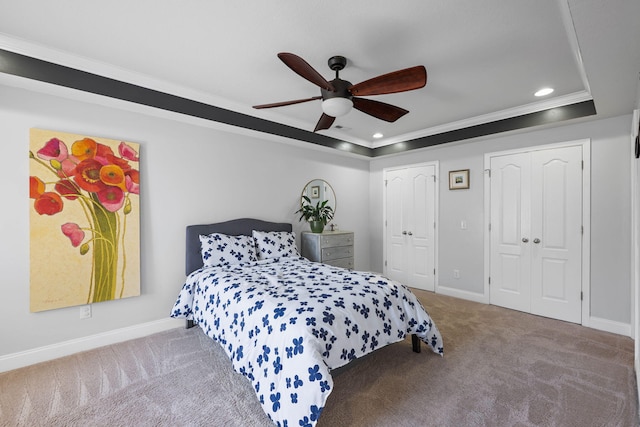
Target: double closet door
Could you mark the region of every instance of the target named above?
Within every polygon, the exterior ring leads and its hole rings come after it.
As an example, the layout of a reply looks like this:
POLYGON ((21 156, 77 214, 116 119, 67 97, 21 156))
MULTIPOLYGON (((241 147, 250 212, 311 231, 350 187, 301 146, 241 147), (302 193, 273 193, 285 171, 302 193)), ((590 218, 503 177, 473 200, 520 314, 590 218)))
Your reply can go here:
POLYGON ((494 156, 490 158, 490 303, 543 316, 577 323, 581 322, 583 203, 583 177, 582 146, 568 146, 520 153, 494 156))
POLYGON ((385 275, 410 287, 433 291, 435 284, 435 224, 436 202, 436 164, 429 164, 385 171, 385 275))

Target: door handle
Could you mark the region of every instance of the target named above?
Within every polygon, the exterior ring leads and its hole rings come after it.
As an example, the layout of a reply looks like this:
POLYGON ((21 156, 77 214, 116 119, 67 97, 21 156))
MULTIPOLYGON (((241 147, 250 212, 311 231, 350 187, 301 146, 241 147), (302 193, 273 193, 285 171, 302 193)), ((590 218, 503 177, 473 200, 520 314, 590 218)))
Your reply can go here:
POLYGON ((540 239, 539 238, 536 238, 532 241, 536 244, 539 244, 540 243, 540 239))
POLYGON ((528 243, 529 241, 529 239, 525 237, 523 237, 522 240, 523 243, 528 243))

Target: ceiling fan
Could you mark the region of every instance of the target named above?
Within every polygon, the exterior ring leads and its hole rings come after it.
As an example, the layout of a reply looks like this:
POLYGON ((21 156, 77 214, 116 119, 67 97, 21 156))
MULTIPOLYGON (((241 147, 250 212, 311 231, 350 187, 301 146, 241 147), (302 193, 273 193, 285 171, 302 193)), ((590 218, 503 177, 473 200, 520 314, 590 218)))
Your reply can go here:
POLYGON ((427 79, 427 74, 424 66, 417 66, 385 74, 354 85, 348 81, 339 78, 339 71, 345 67, 347 60, 342 56, 333 56, 328 61, 329 67, 337 73, 334 80, 328 81, 303 59, 293 53, 279 53, 278 57, 291 69, 303 78, 320 87, 322 95, 309 98, 252 106, 258 109, 278 107, 322 99, 322 105, 323 113, 315 127, 314 132, 330 128, 337 117, 344 115, 350 111, 352 107, 376 118, 390 122, 394 122, 410 111, 385 103, 360 97, 409 91, 425 87, 427 79))

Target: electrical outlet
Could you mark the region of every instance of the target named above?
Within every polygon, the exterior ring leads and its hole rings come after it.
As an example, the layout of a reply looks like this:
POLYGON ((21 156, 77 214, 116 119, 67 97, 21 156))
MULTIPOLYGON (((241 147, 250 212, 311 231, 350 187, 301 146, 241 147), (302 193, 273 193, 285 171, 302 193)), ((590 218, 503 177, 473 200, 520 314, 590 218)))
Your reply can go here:
POLYGON ((454 269, 453 272, 453 276, 455 279, 459 279, 460 277, 460 271, 458 269, 454 269))
POLYGON ((91 318, 92 314, 91 305, 84 305, 80 307, 80 319, 86 319, 91 318))

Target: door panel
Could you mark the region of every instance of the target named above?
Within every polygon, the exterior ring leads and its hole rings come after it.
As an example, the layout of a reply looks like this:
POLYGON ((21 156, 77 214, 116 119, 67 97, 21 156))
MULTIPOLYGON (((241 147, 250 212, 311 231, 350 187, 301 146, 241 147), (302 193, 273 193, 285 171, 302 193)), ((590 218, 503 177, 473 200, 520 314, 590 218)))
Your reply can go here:
POLYGON ((550 150, 543 150, 532 153, 532 180, 533 184, 532 197, 537 202, 532 205, 532 217, 541 219, 532 223, 532 234, 534 238, 531 261, 533 290, 531 312, 537 314, 577 323, 581 323, 581 302, 580 297, 581 285, 582 237, 582 148, 575 146, 550 150), (535 238, 539 239, 540 243, 535 243, 535 238))
POLYGON ((530 173, 528 155, 524 154, 495 157, 491 159, 491 249, 491 276, 490 299, 493 304, 528 312, 530 308, 530 292, 529 245, 521 240, 529 238, 529 179, 530 173))
POLYGON ((566 283, 567 263, 565 260, 543 258, 541 261, 541 299, 549 301, 557 301, 561 302, 567 300, 566 287, 564 286, 558 286, 557 283, 566 283))
POLYGON ((412 260, 408 266, 408 275, 406 285, 426 290, 434 291, 434 248, 435 184, 434 180, 435 166, 423 166, 407 169, 407 179, 410 184, 410 189, 407 227, 408 232, 407 236, 408 252, 412 260))
POLYGON ((501 292, 520 294, 521 292, 521 283, 520 278, 522 274, 521 271, 521 258, 519 254, 511 255, 502 253, 499 260, 500 266, 498 270, 500 273, 502 280, 502 285, 500 288, 501 292))
POLYGON ((405 241, 403 233, 403 225, 406 221, 403 205, 405 179, 403 171, 392 171, 386 174, 387 181, 386 188, 386 224, 387 241, 386 260, 387 264, 385 273, 389 278, 405 283, 407 275, 407 262, 405 252, 405 241))
POLYGON ((410 253, 412 258, 410 264, 412 267, 411 271, 413 278, 408 280, 407 285, 412 286, 421 285, 422 279, 428 279, 433 273, 429 271, 430 263, 426 262, 429 256, 429 248, 425 247, 414 247, 410 253))

